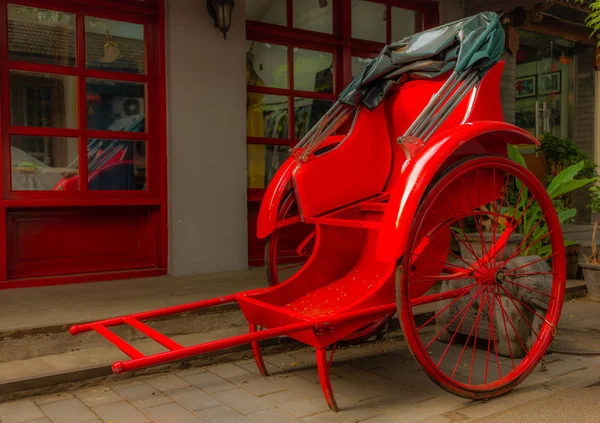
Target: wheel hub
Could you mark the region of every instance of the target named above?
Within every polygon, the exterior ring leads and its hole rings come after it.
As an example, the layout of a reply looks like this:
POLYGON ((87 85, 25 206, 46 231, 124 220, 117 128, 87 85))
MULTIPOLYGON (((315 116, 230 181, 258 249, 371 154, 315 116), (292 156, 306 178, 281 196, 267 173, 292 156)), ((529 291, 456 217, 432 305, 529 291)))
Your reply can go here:
POLYGON ((506 275, 504 271, 502 270, 500 270, 496 272, 494 279, 497 284, 502 285, 506 280, 506 275))

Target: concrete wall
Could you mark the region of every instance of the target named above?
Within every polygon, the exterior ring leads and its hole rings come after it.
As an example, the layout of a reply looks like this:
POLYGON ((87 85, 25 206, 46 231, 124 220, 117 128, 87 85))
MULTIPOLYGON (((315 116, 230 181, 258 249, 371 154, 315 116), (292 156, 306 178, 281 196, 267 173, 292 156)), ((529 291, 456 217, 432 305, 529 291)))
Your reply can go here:
POLYGON ((167 69, 170 236, 170 274, 181 275, 235 270, 247 267, 246 141, 245 136, 246 102, 245 58, 245 24, 244 1, 236 2, 232 26, 226 41, 207 15, 206 2, 194 0, 166 1, 167 35, 167 69))

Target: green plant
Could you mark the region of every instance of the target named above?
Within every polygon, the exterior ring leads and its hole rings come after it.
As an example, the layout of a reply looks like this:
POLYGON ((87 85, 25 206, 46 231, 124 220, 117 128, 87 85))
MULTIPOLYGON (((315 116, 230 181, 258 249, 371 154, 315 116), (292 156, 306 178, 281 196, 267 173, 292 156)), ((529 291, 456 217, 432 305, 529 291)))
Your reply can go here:
POLYGON ((595 185, 590 188, 590 203, 588 206, 594 214, 594 223, 592 233, 591 256, 586 259, 588 263, 596 265, 600 265, 600 261, 599 261, 596 243, 596 237, 598 225, 599 221, 598 216, 600 212, 600 188, 595 185))
MULTIPOLYGON (((526 187, 520 195, 516 207, 504 208, 502 213, 508 216, 515 216, 519 224, 515 231, 524 235, 531 233, 530 247, 520 252, 522 256, 535 255, 545 258, 552 250, 548 242, 548 230, 546 222, 539 223, 541 210, 537 202, 527 206, 529 199, 526 187)), ((553 178, 547 189, 547 193, 552 200, 561 225, 574 218, 577 213, 576 209, 567 207, 559 198, 597 180, 597 176, 590 178, 575 179, 585 166, 583 160, 566 168, 553 178)), ((526 167, 524 158, 516 147, 508 145, 509 158, 526 167)), ((521 191, 521 184, 518 180, 513 189, 521 191)), ((572 241, 565 240, 565 246, 574 245, 572 241)))
POLYGON ((577 176, 577 179, 586 178, 592 178, 596 176, 596 166, 589 154, 583 152, 570 138, 561 138, 545 132, 540 139, 541 144, 537 150, 544 153, 547 171, 550 177, 554 177, 567 167, 582 161, 584 162, 584 166, 577 176))
MULTIPOLYGON (((590 13, 586 19, 586 26, 592 30, 590 37, 594 36, 598 32, 600 31, 600 0, 574 0, 574 3, 585 6, 590 10, 590 13)), ((598 41, 598 46, 600 46, 600 41, 598 41)))

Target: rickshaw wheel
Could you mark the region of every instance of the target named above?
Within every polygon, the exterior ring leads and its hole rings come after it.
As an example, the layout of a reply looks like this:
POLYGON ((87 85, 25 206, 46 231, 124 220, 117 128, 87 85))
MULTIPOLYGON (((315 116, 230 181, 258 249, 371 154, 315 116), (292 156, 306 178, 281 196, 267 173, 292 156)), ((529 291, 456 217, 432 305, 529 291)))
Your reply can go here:
POLYGON ((544 356, 556 332, 564 298, 566 273, 566 257, 560 223, 552 201, 543 186, 531 172, 505 157, 476 157, 467 159, 450 168, 435 182, 422 201, 414 220, 402 265, 397 279, 401 322, 410 350, 431 379, 444 389, 456 395, 471 399, 486 399, 501 395, 514 388, 532 372, 544 356), (457 254, 450 247, 451 236, 460 244, 461 253, 457 254))
MULTIPOLYGON (((284 282, 301 270, 308 261, 313 251, 317 235, 315 225, 302 222, 297 222, 277 228, 267 239, 265 247, 265 264, 269 286, 275 286, 284 282)), ((386 316, 375 321, 341 340, 342 343, 354 344, 363 343, 375 336, 379 339, 385 333, 390 317, 386 316)), ((296 199, 292 189, 284 195, 278 215, 277 220, 280 221, 298 216, 299 212, 296 203, 296 199)))

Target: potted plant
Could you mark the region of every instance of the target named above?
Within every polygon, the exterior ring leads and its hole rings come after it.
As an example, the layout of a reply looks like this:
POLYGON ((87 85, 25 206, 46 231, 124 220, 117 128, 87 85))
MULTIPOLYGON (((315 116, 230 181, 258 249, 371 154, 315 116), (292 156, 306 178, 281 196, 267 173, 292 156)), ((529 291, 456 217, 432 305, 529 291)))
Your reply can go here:
POLYGON ((594 215, 594 221, 592 233, 591 255, 585 259, 585 263, 580 266, 583 268, 584 279, 588 290, 589 298, 595 301, 600 301, 600 261, 598 255, 597 246, 596 242, 598 225, 599 220, 598 215, 600 212, 600 189, 597 185, 590 188, 590 202, 589 207, 594 215))

